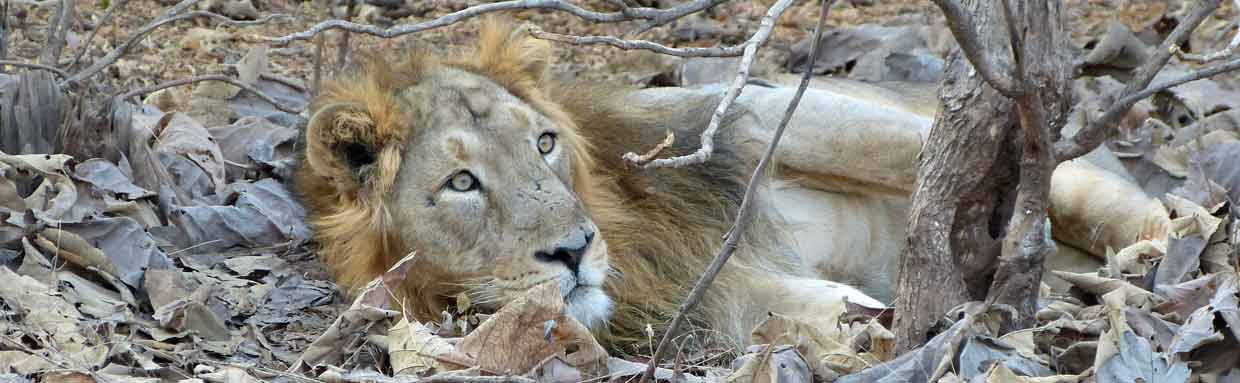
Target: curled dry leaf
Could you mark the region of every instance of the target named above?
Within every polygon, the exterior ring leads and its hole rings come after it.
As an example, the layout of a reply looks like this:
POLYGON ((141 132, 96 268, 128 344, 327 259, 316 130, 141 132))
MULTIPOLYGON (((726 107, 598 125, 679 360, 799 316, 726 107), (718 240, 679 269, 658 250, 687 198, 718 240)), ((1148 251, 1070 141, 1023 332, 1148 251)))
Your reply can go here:
MULTIPOLYGON (((804 358, 817 379, 830 380, 859 371, 870 365, 886 361, 860 356, 850 341, 851 334, 841 330, 839 319, 845 310, 841 301, 836 309, 811 318, 803 317, 791 317, 776 313, 770 313, 768 317, 754 329, 751 336, 753 344, 793 345, 804 358)), ((877 338, 869 338, 882 348, 893 340, 886 336, 889 332, 877 338)), ((876 322, 872 324, 882 328, 876 322)))
POLYGON ((837 379, 837 383, 877 382, 881 383, 934 381, 944 376, 956 362, 958 353, 966 338, 979 333, 986 334, 983 326, 979 326, 979 321, 990 312, 991 307, 977 302, 970 302, 962 306, 963 317, 944 332, 940 333, 921 347, 905 353, 890 361, 837 379))
POLYGON ((388 331, 389 345, 388 350, 394 375, 411 375, 423 377, 450 371, 466 369, 477 364, 474 358, 457 351, 455 346, 443 338, 436 335, 427 327, 416 321, 410 321, 408 317, 404 317, 388 331))
MULTIPOLYGON (((383 326, 374 326, 375 323, 395 317, 399 313, 386 309, 391 306, 389 297, 396 288, 405 278, 413 262, 415 254, 409 254, 381 276, 374 279, 363 290, 359 292, 349 308, 344 312, 313 342, 308 346, 300 357, 293 363, 288 371, 298 371, 305 368, 322 364, 339 365, 348 351, 372 333, 377 333, 383 326)), ((395 344, 401 340, 390 339, 388 344, 395 344)))
POLYGON ((1187 364, 1160 352, 1154 352, 1149 342, 1131 331, 1122 331, 1118 352, 1106 359, 1096 370, 1098 382, 1136 382, 1140 381, 1149 382, 1182 383, 1188 382, 1190 377, 1190 371, 1187 364))
MULTIPOLYGON (((142 285, 142 279, 147 271, 173 268, 172 261, 158 247, 155 241, 142 225, 129 217, 109 217, 95 219, 63 226, 64 238, 71 238, 71 234, 81 238, 85 244, 95 244, 85 250, 96 249, 104 254, 109 262, 116 271, 110 274, 118 278, 131 287, 139 289, 142 285)), ((45 230, 45 236, 55 244, 56 239, 47 235, 45 230)))
MULTIPOLYGON (((196 165, 209 179, 215 194, 222 194, 226 185, 224 157, 219 146, 211 135, 203 125, 186 114, 178 113, 167 113, 159 121, 155 129, 159 134, 155 146, 156 152, 168 154, 187 159, 196 165)), ((182 179, 178 183, 185 189, 188 181, 182 179)), ((186 176, 182 175, 178 179, 186 176)))
POLYGON ((100 158, 91 158, 74 166, 72 177, 76 180, 88 183, 98 190, 115 195, 127 200, 133 200, 155 196, 154 192, 135 185, 115 164, 100 158))
POLYGON ((734 372, 725 379, 724 383, 810 383, 814 381, 814 376, 803 358, 794 346, 780 346, 768 344, 769 345, 757 345, 750 348, 750 352, 734 360, 734 372))
POLYGON ((240 182, 229 185, 221 197, 223 204, 206 206, 187 206, 176 209, 181 229, 190 243, 197 246, 195 251, 222 250, 241 245, 250 248, 276 245, 292 241, 299 242, 310 238, 310 230, 305 221, 305 211, 292 194, 284 185, 270 178, 265 178, 253 183, 240 182))
POLYGON ((530 371, 549 357, 558 356, 565 362, 590 376, 596 376, 605 372, 608 355, 606 351, 593 337, 588 329, 565 312, 565 305, 558 283, 547 283, 534 288, 527 294, 507 304, 464 338, 458 346, 458 351, 475 358, 482 370, 502 374, 521 374, 530 371), (548 321, 555 321, 548 338, 545 325, 548 321), (492 352, 498 349, 506 352, 492 352))
POLYGON ((1130 305, 1141 306, 1162 303, 1164 299, 1146 290, 1125 281, 1085 274, 1056 271, 1052 271, 1053 274, 1063 279, 1089 293, 1101 296, 1116 291, 1121 291, 1126 303, 1130 305))
MULTIPOLYGON (((219 142, 225 158, 234 163, 253 166, 260 170, 269 171, 279 178, 286 180, 291 179, 291 170, 295 162, 295 148, 298 131, 292 128, 277 125, 265 119, 257 117, 242 117, 232 124, 209 128, 210 132, 219 142)), ((229 179, 242 179, 248 170, 237 166, 229 166, 227 172, 229 179)))
POLYGON ((19 275, 11 271, 6 267, 0 267, 0 280, 7 281, 0 284, 0 301, 15 309, 22 318, 24 323, 39 337, 51 341, 47 346, 52 347, 73 359, 75 366, 92 367, 94 363, 100 360, 99 353, 106 355, 106 349, 88 347, 87 339, 80 331, 78 325, 85 319, 78 310, 60 296, 54 289, 32 278, 19 275))

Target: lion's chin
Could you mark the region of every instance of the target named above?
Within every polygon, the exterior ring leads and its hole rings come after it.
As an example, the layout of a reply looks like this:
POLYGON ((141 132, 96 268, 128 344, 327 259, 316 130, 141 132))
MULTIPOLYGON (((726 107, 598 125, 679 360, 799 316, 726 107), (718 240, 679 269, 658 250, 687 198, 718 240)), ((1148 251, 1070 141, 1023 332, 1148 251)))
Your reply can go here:
POLYGON ((612 307, 612 301, 599 286, 577 285, 564 296, 567 304, 567 314, 590 329, 595 330, 603 326, 611 315, 612 307))

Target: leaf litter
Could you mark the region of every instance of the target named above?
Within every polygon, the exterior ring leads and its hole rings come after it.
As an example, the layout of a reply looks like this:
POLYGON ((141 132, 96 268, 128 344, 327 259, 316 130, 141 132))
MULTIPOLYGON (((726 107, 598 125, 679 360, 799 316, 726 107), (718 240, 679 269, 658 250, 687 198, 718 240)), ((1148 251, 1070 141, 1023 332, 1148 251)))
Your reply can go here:
MULTIPOLYGON (((308 378, 337 381, 409 381, 402 378, 499 375, 545 382, 628 381, 645 371, 643 358, 608 356, 582 326, 566 315, 552 288, 538 289, 489 316, 471 311, 464 299, 438 323, 418 323, 401 314, 388 286, 405 277, 399 264, 351 303, 343 301, 321 267, 307 261, 309 230, 288 186, 304 116, 286 113, 235 87, 205 82, 190 92, 170 89, 114 111, 126 124, 112 136, 120 155, 116 158, 77 158, 51 153, 0 154, 0 280, 0 367, 0 380, 85 382, 108 381, 302 381, 308 378)), ((888 309, 860 308, 842 301, 838 311, 807 319, 774 313, 751 334, 754 345, 726 365, 686 366, 682 356, 655 371, 659 382, 962 381, 985 382, 1240 381, 1232 351, 1240 347, 1236 264, 1240 185, 1239 146, 1234 84, 1207 80, 1162 94, 1183 112, 1149 114, 1164 123, 1131 126, 1143 152, 1120 160, 1129 169, 1157 169, 1139 177, 1141 186, 1164 207, 1170 228, 1115 252, 1098 273, 1060 273, 1075 289, 1043 297, 1037 327, 998 335, 987 319, 1007 309, 971 302, 950 314, 941 333, 920 349, 895 356, 888 309)), ((870 80, 936 81, 941 70, 942 26, 844 25, 823 38, 837 51, 810 62, 803 42, 784 41, 789 51, 782 67, 870 80)), ((286 105, 304 106, 309 99, 302 89, 265 76, 279 69, 270 49, 250 47, 229 57, 240 77, 286 105)), ((210 57, 242 41, 230 32, 193 27, 180 41, 180 50, 210 57)), ((699 44, 734 38, 737 33, 708 21, 672 29, 699 44)), ((1121 68, 1134 58, 1098 51, 1088 64, 1121 68)), ((1141 44, 1140 37, 1111 23, 1117 46, 1141 44)), ((251 1, 210 4, 246 15, 251 1)), ((667 70, 686 71, 702 62, 688 60, 667 70)), ((836 17, 857 18, 854 7, 836 17)), ((125 71, 151 71, 131 64, 125 71)))

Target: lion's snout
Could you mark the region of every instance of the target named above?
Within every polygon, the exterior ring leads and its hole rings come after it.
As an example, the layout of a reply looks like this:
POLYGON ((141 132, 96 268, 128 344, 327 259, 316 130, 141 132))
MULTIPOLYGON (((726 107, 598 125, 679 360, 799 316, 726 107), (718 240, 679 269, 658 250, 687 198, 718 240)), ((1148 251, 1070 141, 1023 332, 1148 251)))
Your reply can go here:
POLYGON ((591 227, 579 226, 547 249, 536 251, 534 257, 541 262, 554 263, 563 263, 575 276, 579 275, 579 269, 582 261, 596 237, 596 230, 591 227))

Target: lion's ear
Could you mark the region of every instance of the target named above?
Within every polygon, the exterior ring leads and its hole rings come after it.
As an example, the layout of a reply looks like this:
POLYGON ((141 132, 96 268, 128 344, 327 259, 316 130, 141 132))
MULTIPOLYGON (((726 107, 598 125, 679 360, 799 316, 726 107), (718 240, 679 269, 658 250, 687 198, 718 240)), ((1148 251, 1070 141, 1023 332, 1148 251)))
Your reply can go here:
POLYGON ((528 26, 515 26, 508 22, 489 16, 483 22, 477 47, 477 55, 483 69, 502 82, 516 82, 522 80, 532 81, 536 84, 541 84, 546 77, 553 61, 554 52, 550 43, 544 40, 534 38, 530 35, 528 26))
POLYGON ((367 113, 351 103, 333 103, 317 108, 312 114, 307 125, 306 138, 308 164, 319 174, 337 180, 350 179, 359 181, 368 172, 364 171, 376 161, 376 154, 371 146, 374 121, 367 113))

